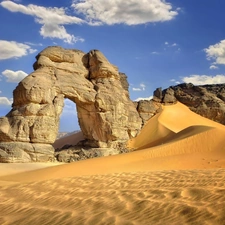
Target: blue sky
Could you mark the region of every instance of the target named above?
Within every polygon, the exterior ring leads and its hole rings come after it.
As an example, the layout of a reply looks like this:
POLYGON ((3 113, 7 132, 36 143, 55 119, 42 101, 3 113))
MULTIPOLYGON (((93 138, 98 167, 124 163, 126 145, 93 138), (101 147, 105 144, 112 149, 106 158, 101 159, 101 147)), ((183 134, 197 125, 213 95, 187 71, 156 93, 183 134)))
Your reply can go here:
MULTIPOLYGON (((130 96, 132 100, 151 97, 154 90, 158 87, 165 88, 179 83, 188 82, 195 84, 225 83, 225 31, 224 26, 225 16, 224 12, 225 1, 219 0, 209 0, 205 1, 195 0, 187 0, 181 1, 173 0, 70 0, 45 1, 41 0, 20 0, 8 1, 0 1, 0 84, 0 116, 4 116, 11 109, 12 93, 20 80, 33 71, 32 65, 35 61, 35 56, 43 49, 48 46, 59 45, 65 48, 79 49, 85 52, 95 49, 101 50, 111 63, 119 67, 120 71, 126 73, 130 86, 130 96)), ((66 100, 64 110, 61 119, 60 131, 72 131, 78 129, 75 106, 72 102, 66 100)))

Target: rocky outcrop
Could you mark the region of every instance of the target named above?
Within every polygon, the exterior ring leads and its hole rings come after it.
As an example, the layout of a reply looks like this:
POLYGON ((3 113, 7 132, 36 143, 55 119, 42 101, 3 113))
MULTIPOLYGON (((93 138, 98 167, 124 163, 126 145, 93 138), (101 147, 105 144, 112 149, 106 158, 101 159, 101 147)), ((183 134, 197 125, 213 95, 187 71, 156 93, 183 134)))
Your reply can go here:
POLYGON ((100 157, 118 154, 124 153, 129 151, 125 148, 90 148, 77 145, 75 146, 65 146, 61 148, 63 149, 59 149, 55 151, 55 156, 58 162, 71 162, 84 160, 92 158, 100 157))
POLYGON ((4 117, 0 119, 0 162, 14 162, 43 161, 52 160, 54 153, 52 146, 57 136, 59 125, 59 118, 63 108, 65 97, 76 103, 78 119, 82 131, 86 141, 85 145, 101 148, 115 148, 122 143, 137 135, 141 128, 142 122, 136 109, 129 97, 127 80, 125 75, 118 72, 117 68, 109 62, 101 52, 97 50, 93 50, 86 54, 77 50, 69 50, 58 47, 50 47, 45 49, 37 55, 34 65, 34 72, 21 81, 13 92, 14 99, 11 111, 4 117), (17 152, 18 143, 23 146, 17 152), (39 145, 41 145, 43 150, 39 150, 39 145))
POLYGON ((142 124, 145 125, 150 118, 151 118, 162 110, 162 105, 159 103, 155 101, 151 100, 141 100, 138 102, 134 103, 141 119, 142 119, 142 124))
POLYGON ((194 112, 202 116, 220 123, 225 125, 225 84, 206 85, 196 86, 192 84, 188 84, 184 83, 185 84, 180 84, 176 86, 172 86, 167 89, 163 90, 159 88, 154 92, 154 96, 152 101, 163 104, 173 104, 178 101, 184 104, 190 108, 194 112))
POLYGON ((153 96, 153 101, 156 102, 164 104, 174 104, 178 101, 177 100, 175 96, 174 90, 173 90, 172 87, 169 88, 162 91, 162 88, 158 88, 154 91, 153 96))

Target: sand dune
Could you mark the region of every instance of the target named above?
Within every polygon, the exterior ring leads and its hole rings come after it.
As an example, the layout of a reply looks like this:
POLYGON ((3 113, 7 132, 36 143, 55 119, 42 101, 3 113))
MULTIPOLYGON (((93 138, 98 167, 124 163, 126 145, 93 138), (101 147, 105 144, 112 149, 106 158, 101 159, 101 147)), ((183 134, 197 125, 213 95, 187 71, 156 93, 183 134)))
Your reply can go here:
POLYGON ((11 164, 7 166, 1 165, 0 169, 5 171, 0 178, 0 224, 135 224, 225 224, 225 127, 219 124, 192 113, 186 106, 179 104, 164 107, 162 112, 150 120, 137 137, 129 142, 129 147, 136 150, 130 153, 94 159, 23 172, 15 173, 15 165, 11 164), (7 172, 11 167, 11 175, 7 172))
POLYGON ((53 147, 56 148, 54 149, 61 148, 66 145, 75 145, 80 141, 84 139, 82 132, 77 132, 77 133, 64 137, 61 138, 56 140, 54 144, 53 143, 53 147))
POLYGON ((170 142, 173 140, 178 140, 178 138, 184 138, 206 131, 210 129, 221 130, 221 132, 225 132, 225 126, 210 120, 202 117, 189 110, 188 107, 178 102, 177 104, 170 106, 164 106, 163 111, 148 121, 148 122, 137 137, 131 140, 128 144, 129 147, 135 149, 143 149, 143 148, 156 146, 170 142))

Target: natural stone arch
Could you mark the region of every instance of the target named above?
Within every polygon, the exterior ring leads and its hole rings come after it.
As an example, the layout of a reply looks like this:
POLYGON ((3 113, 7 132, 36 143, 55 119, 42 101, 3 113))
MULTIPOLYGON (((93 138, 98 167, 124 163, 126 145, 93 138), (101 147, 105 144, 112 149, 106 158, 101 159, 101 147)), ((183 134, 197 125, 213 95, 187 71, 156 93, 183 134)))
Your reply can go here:
POLYGON ((13 92, 14 99, 12 109, 6 116, 0 119, 0 161, 12 162, 17 161, 45 161, 52 157, 54 150, 51 145, 55 140, 58 132, 60 115, 62 111, 65 97, 76 103, 79 123, 87 144, 94 147, 117 147, 118 144, 123 143, 132 137, 136 136, 140 129, 142 122, 133 103, 129 98, 128 87, 125 75, 118 72, 117 68, 108 62, 108 61, 102 53, 96 50, 92 50, 87 54, 77 50, 68 50, 58 47, 49 47, 39 53, 34 64, 35 71, 21 81, 13 92))

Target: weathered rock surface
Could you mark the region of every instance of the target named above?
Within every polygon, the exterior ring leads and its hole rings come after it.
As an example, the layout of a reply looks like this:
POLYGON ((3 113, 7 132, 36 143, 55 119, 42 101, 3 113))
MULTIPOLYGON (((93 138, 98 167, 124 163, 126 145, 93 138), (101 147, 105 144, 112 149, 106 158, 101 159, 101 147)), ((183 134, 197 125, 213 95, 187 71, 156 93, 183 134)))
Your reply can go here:
POLYGON ((142 121, 134 105, 129 97, 127 80, 125 75, 118 72, 118 70, 114 65, 110 64, 103 54, 97 50, 93 50, 86 54, 77 50, 69 50, 58 47, 50 47, 45 49, 36 56, 37 61, 34 64, 35 71, 21 81, 13 92, 14 99, 11 111, 4 117, 0 119, 0 162, 8 162, 46 161, 49 157, 53 157, 53 151, 45 153, 45 149, 53 143, 57 136, 59 125, 59 118, 63 108, 65 97, 76 103, 79 123, 87 144, 93 147, 110 148, 114 148, 126 141, 131 137, 135 137, 140 130, 142 125, 142 121), (36 148, 38 144, 46 145, 41 153, 29 150, 36 148), (25 143, 29 148, 23 147, 17 152, 18 143, 25 143))
POLYGON ((149 119, 153 117, 155 115, 162 110, 161 104, 155 101, 151 100, 142 100, 138 102, 136 102, 136 107, 142 121, 143 125, 145 125, 149 119))
POLYGON ((52 145, 44 144, 29 143, 23 142, 1 142, 0 145, 0 162, 7 163, 16 162, 14 163, 28 162, 32 162, 30 161, 36 162, 40 162, 55 161, 54 152, 55 151, 52 145))
POLYGON ((112 155, 124 153, 129 151, 128 150, 123 148, 123 149, 116 148, 118 149, 112 148, 89 148, 87 147, 85 148, 81 146, 64 146, 62 149, 58 150, 56 150, 55 155, 57 161, 62 162, 71 162, 84 160, 92 158, 107 156, 112 155))
POLYGON ((186 105, 193 111, 198 114, 202 116, 220 123, 225 125, 225 84, 206 85, 196 86, 192 84, 188 84, 184 83, 176 86, 172 86, 167 89, 163 90, 159 88, 154 92, 154 96, 152 101, 159 103, 168 104, 173 104, 178 101, 186 105))

